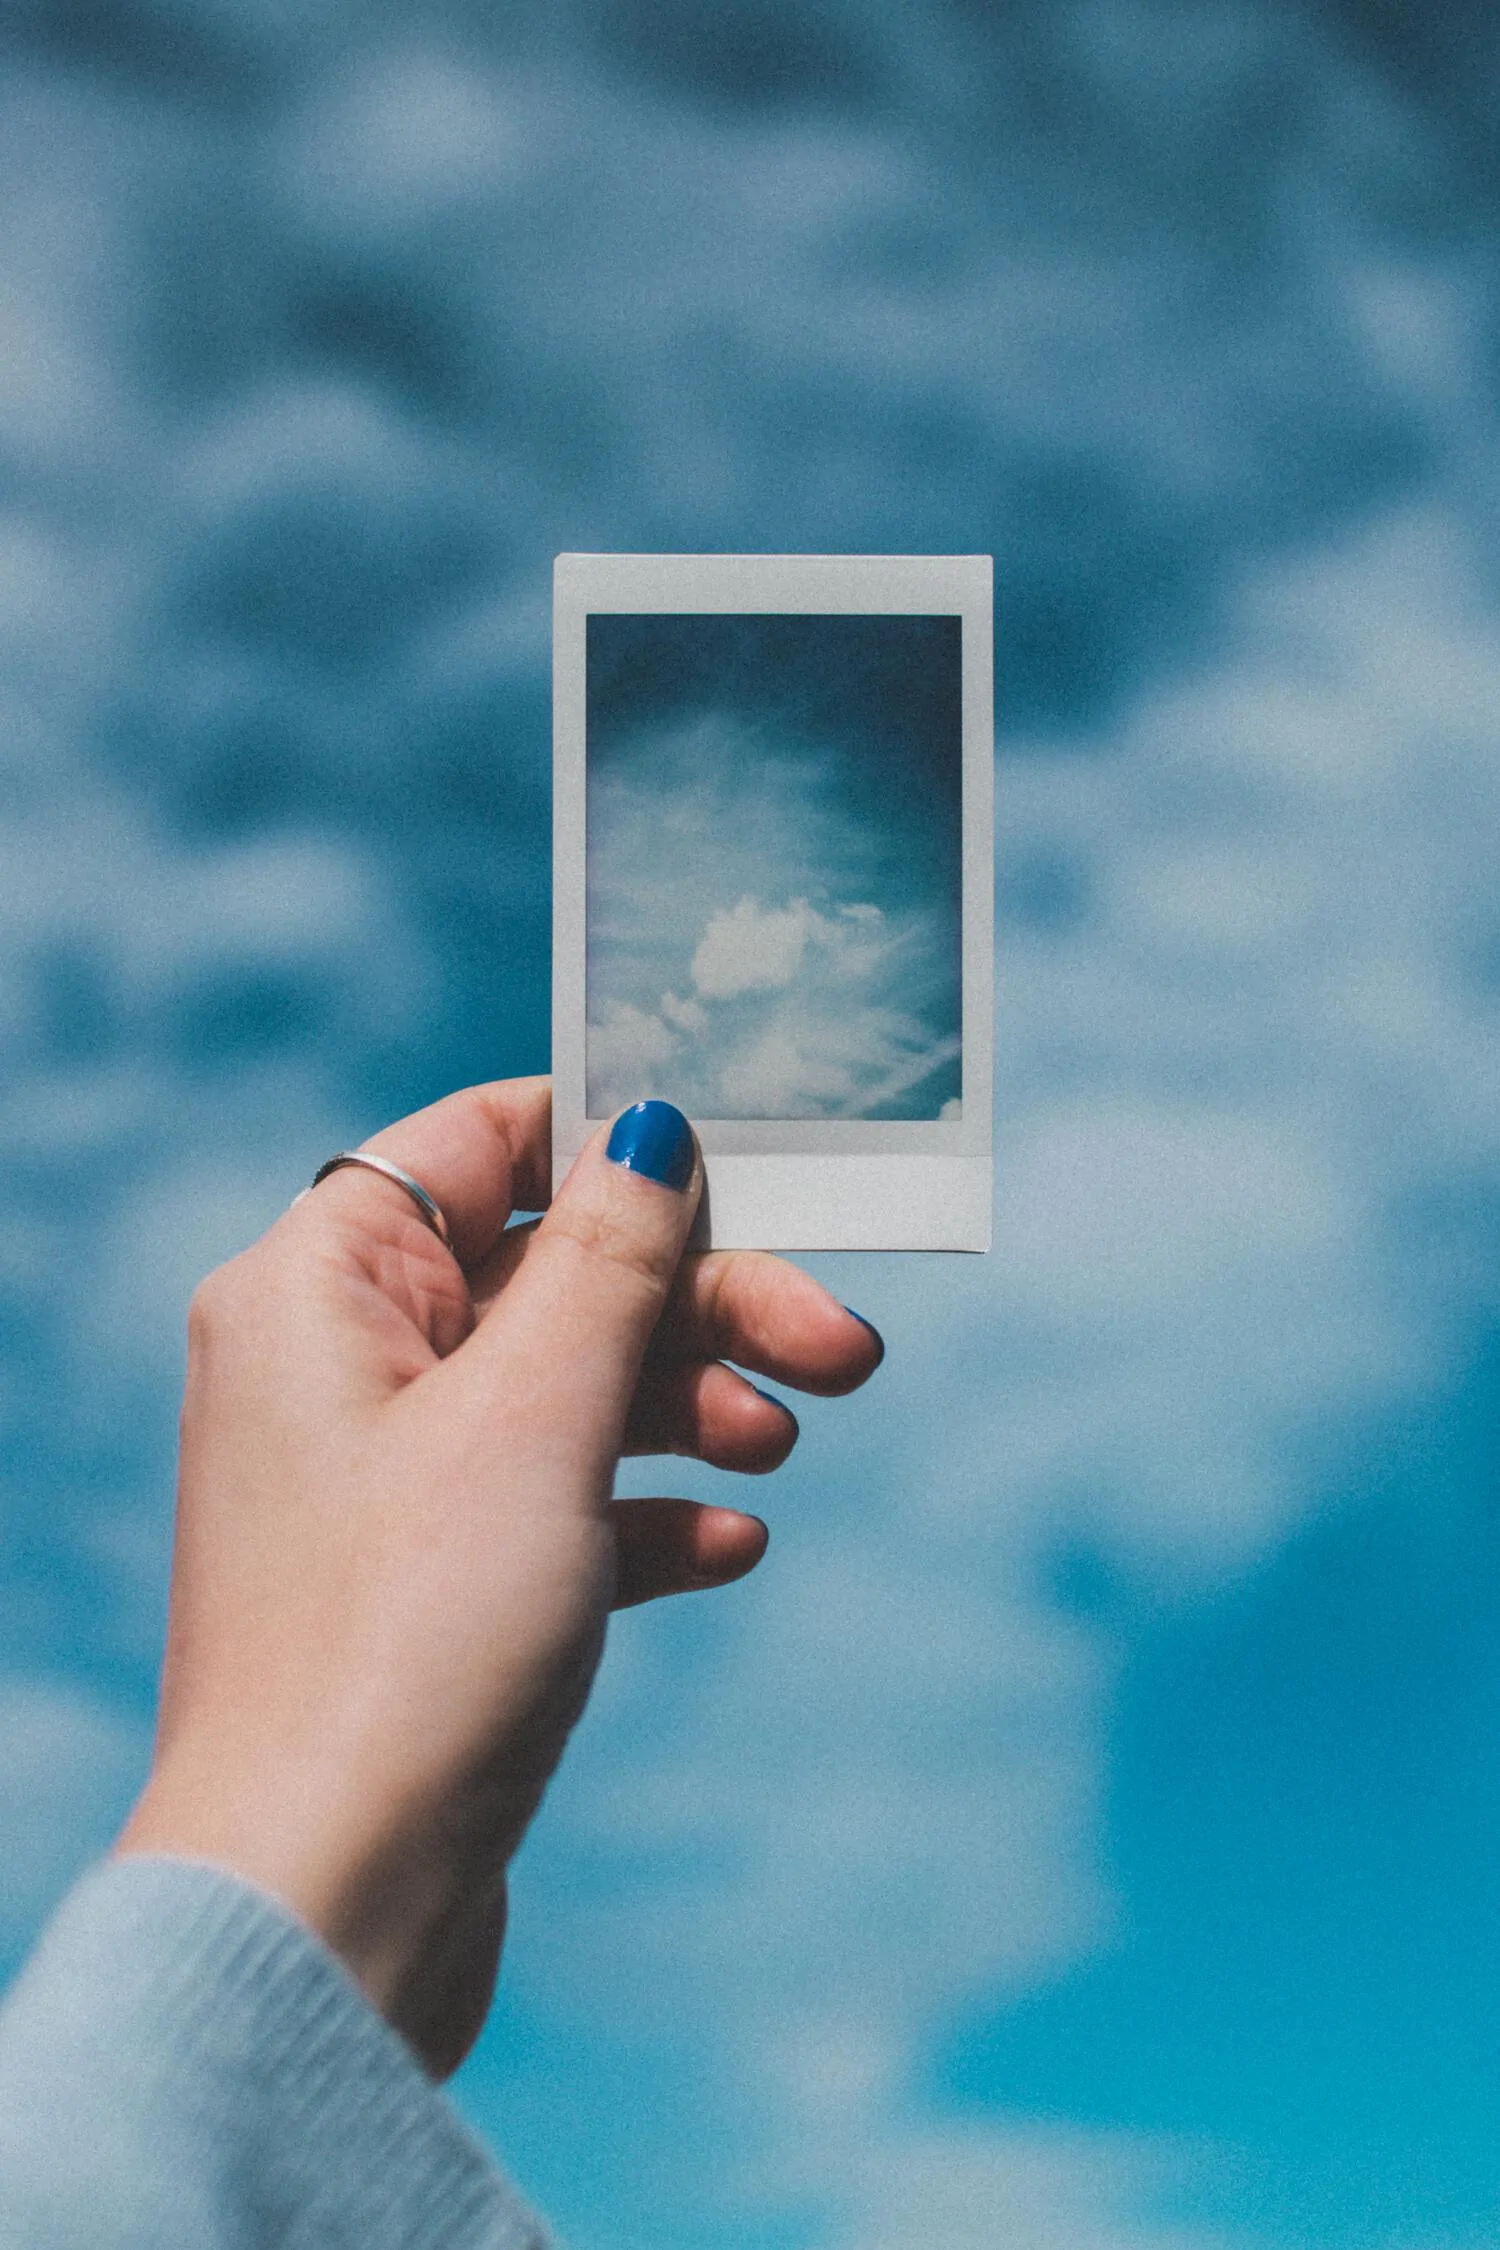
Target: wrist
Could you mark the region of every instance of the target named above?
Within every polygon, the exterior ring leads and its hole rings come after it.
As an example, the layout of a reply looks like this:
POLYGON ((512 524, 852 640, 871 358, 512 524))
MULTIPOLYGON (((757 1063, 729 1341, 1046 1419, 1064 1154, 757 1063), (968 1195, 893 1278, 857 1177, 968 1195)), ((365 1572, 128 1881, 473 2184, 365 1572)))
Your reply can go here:
POLYGON ((341 1957, 379 2006, 378 1975, 347 1940, 346 1929, 360 1919, 361 1871, 370 1843, 337 1818, 335 1804, 311 1776, 301 1779, 283 1766, 273 1788, 263 1788, 228 1759, 195 1759, 180 1750, 154 1770, 114 1846, 120 1856, 151 1854, 211 1863, 276 1898, 341 1957), (223 1778, 233 1771, 232 1787, 223 1778))
POLYGON ((239 1773, 231 1790, 222 1786, 223 1761, 211 1769, 179 1755, 154 1771, 114 1846, 117 1856, 161 1855, 215 1866, 276 1900, 336 1954, 375 2008, 402 2034, 434 2076, 454 2069, 481 2026, 491 1997, 505 1925, 504 1866, 493 1853, 483 1865, 455 1842, 443 1820, 372 1821, 367 1793, 359 1817, 341 1813, 321 1777, 278 1775, 274 1791, 259 1792, 239 1773))

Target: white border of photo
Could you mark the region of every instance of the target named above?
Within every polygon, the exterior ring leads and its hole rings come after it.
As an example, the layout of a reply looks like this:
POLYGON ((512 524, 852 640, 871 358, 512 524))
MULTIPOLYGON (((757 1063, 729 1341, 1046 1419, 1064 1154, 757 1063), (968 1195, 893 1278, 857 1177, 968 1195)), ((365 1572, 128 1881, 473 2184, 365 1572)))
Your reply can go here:
POLYGON ((962 619, 962 1115, 921 1121, 692 1119, 705 1157, 707 1185, 695 1241, 700 1247, 984 1251, 990 1245, 992 1194, 993 946, 993 659, 992 560, 981 556, 875 556, 562 554, 554 569, 553 1177, 559 1179, 601 1121, 586 1114, 586 646, 589 614, 717 614, 750 613, 956 615, 962 619))

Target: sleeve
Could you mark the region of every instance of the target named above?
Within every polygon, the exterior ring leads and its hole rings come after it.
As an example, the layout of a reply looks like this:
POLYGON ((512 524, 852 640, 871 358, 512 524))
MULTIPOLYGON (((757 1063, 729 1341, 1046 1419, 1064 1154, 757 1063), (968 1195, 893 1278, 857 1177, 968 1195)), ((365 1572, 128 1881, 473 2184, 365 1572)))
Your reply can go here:
POLYGON ((547 2250, 548 2237, 441 2092, 332 1954, 284 1908, 237 1879, 207 1866, 163 1858, 121 1857, 91 1870, 63 1903, 0 2010, 0 2250, 347 2250, 547 2250))

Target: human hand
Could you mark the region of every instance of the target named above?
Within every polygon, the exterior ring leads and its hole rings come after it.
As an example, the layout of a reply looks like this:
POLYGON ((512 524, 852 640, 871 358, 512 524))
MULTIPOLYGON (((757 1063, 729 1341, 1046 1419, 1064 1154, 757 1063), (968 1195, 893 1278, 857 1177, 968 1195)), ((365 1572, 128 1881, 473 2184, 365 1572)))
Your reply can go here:
POLYGON ((539 1224, 507 1229, 511 1211, 548 1204, 550 1088, 540 1078, 470 1089, 402 1121, 366 1144, 420 1179, 448 1216, 450 1254, 400 1187, 365 1168, 341 1169, 200 1287, 192 1307, 169 1630, 154 1770, 117 1848, 211 1860, 277 1896, 330 1943, 436 2076, 452 2071, 478 2036, 493 1990, 505 1924, 505 1871, 590 1691, 610 1607, 734 1580, 760 1560, 766 1529, 752 1516, 673 1499, 614 1501, 612 1480, 621 1451, 675 1451, 753 1474, 777 1467, 796 1441, 795 1421, 724 1362, 827 1396, 854 1389, 879 1364, 880 1339, 799 1269, 758 1252, 682 1256, 701 1186, 701 1162, 683 1123, 677 1188, 609 1157, 604 1131, 585 1149, 539 1224))

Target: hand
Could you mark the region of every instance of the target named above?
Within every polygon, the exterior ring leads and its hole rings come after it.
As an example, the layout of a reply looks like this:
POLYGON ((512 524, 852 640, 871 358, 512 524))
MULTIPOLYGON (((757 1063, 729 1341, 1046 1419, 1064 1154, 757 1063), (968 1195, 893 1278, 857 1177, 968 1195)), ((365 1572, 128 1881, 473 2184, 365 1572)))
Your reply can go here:
POLYGON ((339 1170, 198 1290, 190 1315, 176 1550, 155 1767, 117 1848, 209 1859, 277 1896, 327 1940, 436 2075, 453 2070, 477 2037, 493 1992, 505 1922, 505 1871, 589 1693, 611 1606, 728 1582, 755 1566, 767 1535, 755 1517, 673 1499, 613 1501, 613 1473, 622 1450, 676 1451, 752 1474, 778 1466, 796 1440, 795 1420, 726 1365, 726 1360, 823 1395, 852 1390, 879 1364, 880 1339, 802 1272, 762 1253, 682 1254, 702 1183, 697 1147, 684 1137, 681 1189, 610 1159, 603 1131, 584 1151, 539 1224, 506 1229, 511 1212, 548 1203, 549 1085, 533 1079, 472 1088, 403 1121, 367 1144, 420 1179, 447 1214, 455 1248, 446 1250, 401 1187, 362 1167, 339 1170))

